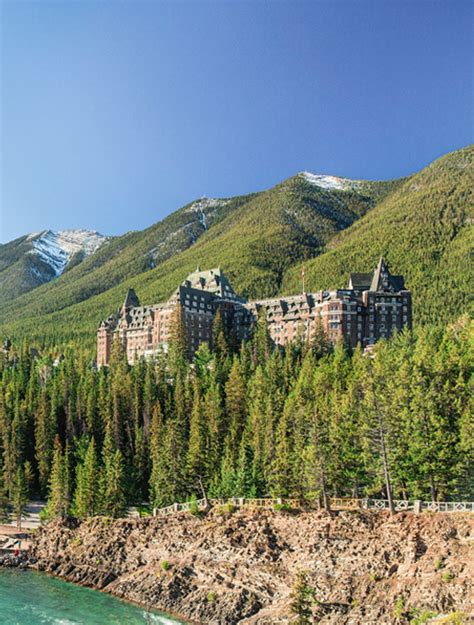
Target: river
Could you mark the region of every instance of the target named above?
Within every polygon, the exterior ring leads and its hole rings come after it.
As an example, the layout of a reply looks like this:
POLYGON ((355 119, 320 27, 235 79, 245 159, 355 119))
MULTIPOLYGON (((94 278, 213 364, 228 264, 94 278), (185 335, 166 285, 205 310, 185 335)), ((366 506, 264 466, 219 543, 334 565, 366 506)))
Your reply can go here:
POLYGON ((143 609, 119 600, 107 594, 79 586, 39 573, 14 569, 0 569, 0 625, 174 625, 184 623, 157 612, 148 613, 143 609))

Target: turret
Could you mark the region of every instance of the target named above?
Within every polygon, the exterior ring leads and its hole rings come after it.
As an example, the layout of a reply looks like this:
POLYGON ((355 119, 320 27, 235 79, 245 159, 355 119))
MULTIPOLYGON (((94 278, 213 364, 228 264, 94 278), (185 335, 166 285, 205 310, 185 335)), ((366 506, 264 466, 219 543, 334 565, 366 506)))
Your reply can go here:
POLYGON ((129 309, 131 308, 140 306, 140 303, 138 297, 135 292, 133 288, 129 288, 126 295, 122 308, 122 312, 124 313, 129 309))

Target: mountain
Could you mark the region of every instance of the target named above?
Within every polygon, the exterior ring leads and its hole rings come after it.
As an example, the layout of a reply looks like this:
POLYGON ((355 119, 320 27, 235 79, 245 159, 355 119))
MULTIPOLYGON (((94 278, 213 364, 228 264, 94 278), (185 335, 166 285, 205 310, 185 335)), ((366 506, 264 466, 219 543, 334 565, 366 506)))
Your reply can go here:
MULTIPOLYGON (((401 184, 371 211, 345 231, 341 232, 331 240, 325 252, 305 265, 305 277, 308 289, 315 290, 328 286, 341 287, 345 285, 349 269, 362 272, 375 266, 379 257, 383 255, 396 272, 404 275, 406 283, 413 293, 414 321, 425 323, 447 323, 468 310, 474 279, 472 262, 474 210, 474 145, 466 148, 447 154, 401 184)), ((282 291, 290 293, 299 287, 299 273, 296 267, 286 273, 282 291)))
POLYGON ((206 268, 220 265, 230 279, 236 291, 250 298, 266 297, 297 292, 301 289, 300 272, 304 261, 307 290, 344 286, 349 271, 371 271, 382 253, 395 272, 405 274, 407 286, 413 290, 415 322, 449 321, 466 311, 469 278, 468 253, 472 245, 473 167, 474 146, 443 156, 420 172, 409 177, 393 181, 373 182, 302 172, 263 192, 223 199, 199 198, 149 228, 110 239, 95 252, 54 280, 22 295, 3 297, 0 303, 0 335, 23 336, 59 342, 74 338, 93 344, 98 322, 119 306, 128 287, 133 287, 142 301, 151 303, 167 299, 174 289, 198 264, 206 268))
POLYGON ((7 300, 27 292, 60 276, 67 270, 83 261, 86 257, 97 251, 108 239, 97 232, 71 229, 60 231, 45 230, 41 232, 28 234, 6 244, 0 246, 0 288, 3 300, 7 300))
POLYGON ((83 339, 92 337, 99 320, 116 308, 128 286, 135 287, 143 301, 157 301, 167 297, 196 265, 213 266, 220 264, 229 275, 238 291, 249 297, 268 296, 278 293, 285 273, 293 264, 321 253, 334 235, 356 221, 401 182, 359 182, 354 189, 334 189, 309 182, 306 174, 298 174, 267 191, 239 197, 219 199, 201 198, 185 206, 144 231, 131 233, 111 239, 95 253, 51 283, 36 288, 33 292, 0 302, 0 321, 3 331, 15 335, 27 332, 30 336, 46 337, 79 336, 83 339))

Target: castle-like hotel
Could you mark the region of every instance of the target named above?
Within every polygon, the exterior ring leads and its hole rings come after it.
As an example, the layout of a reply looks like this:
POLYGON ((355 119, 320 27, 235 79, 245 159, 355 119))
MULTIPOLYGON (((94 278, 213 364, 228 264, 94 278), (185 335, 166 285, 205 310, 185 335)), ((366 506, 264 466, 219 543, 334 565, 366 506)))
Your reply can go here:
POLYGON ((405 287, 403 276, 391 275, 382 257, 373 273, 350 273, 348 288, 331 291, 322 291, 255 301, 247 301, 236 294, 220 268, 202 272, 199 267, 180 285, 167 302, 142 307, 133 289, 129 289, 122 308, 100 324, 97 335, 98 366, 108 365, 114 337, 119 337, 125 346, 129 362, 133 363, 136 358, 147 357, 161 349, 166 350, 170 339, 170 328, 177 306, 181 308, 191 358, 203 341, 212 345, 213 324, 217 311, 221 312, 224 327, 237 343, 249 338, 259 314, 264 311, 272 340, 278 345, 284 345, 301 337, 311 339, 322 327, 329 341, 345 340, 349 345, 366 347, 406 326, 412 327, 411 294, 405 287))

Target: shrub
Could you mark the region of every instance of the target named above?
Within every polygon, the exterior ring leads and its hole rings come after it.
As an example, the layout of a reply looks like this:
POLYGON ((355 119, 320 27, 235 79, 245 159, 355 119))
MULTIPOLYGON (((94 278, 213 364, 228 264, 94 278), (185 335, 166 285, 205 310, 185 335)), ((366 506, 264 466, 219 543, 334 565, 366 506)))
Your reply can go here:
POLYGON ((435 570, 439 570, 445 567, 445 562, 443 557, 441 557, 435 560, 435 570))
POLYGON ((227 514, 231 514, 235 511, 235 506, 231 503, 230 502, 225 504, 218 507, 217 510, 218 514, 222 515, 227 514))
POLYGON ((409 613, 409 621, 411 625, 423 625, 433 618, 437 616, 437 613, 433 612, 434 611, 426 610, 422 611, 418 608, 412 608, 409 613))
POLYGON ((140 518, 145 517, 151 516, 152 512, 150 506, 142 505, 138 505, 140 506, 137 506, 138 513, 140 518))
POLYGON ((463 625, 467 622, 465 616, 462 612, 455 612, 445 616, 438 620, 438 625, 463 625))
POLYGON ((161 565, 160 565, 162 570, 165 571, 169 570, 171 568, 171 564, 167 560, 163 560, 162 562, 161 560, 161 565))
POLYGON ((455 575, 450 571, 447 571, 441 574, 441 578, 443 582, 448 583, 452 581, 454 579, 455 575))
POLYGON ((217 596, 216 592, 212 591, 208 591, 206 599, 207 599, 207 602, 211 603, 215 601, 217 596))
POLYGON ((195 495, 193 495, 192 500, 191 498, 189 513, 195 516, 200 516, 200 511, 198 506, 197 499, 195 495))
POLYGON ((403 598, 404 597, 400 597, 396 600, 393 612, 393 614, 394 618, 398 619, 402 618, 405 612, 405 602, 403 598))
POLYGON ((273 507, 274 511, 291 511, 291 507, 289 504, 285 503, 280 503, 282 504, 276 503, 273 507))
POLYGON ((309 625, 312 621, 312 605, 317 602, 315 598, 315 589, 309 585, 308 575, 308 571, 299 571, 296 575, 296 577, 291 596, 292 600, 290 606, 291 612, 296 616, 295 625, 309 625))

